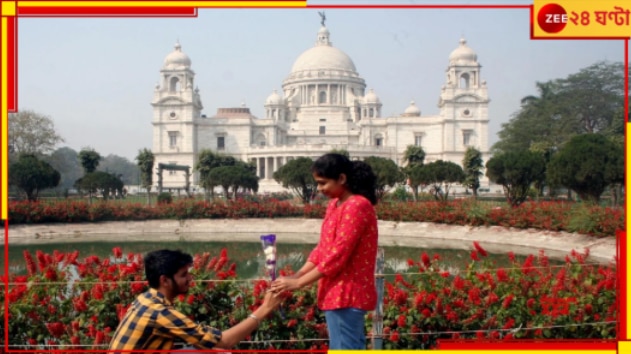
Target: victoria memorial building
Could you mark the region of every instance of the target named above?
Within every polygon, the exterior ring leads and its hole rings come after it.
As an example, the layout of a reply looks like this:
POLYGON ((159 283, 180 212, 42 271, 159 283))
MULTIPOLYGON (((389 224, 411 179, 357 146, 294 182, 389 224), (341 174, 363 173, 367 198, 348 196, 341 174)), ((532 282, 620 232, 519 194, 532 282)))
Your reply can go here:
MULTIPOLYGON (((400 166, 404 165, 403 156, 408 145, 421 146, 426 154, 425 163, 440 160, 450 161, 461 165, 467 147, 472 146, 482 152, 484 162, 489 159, 488 132, 488 97, 486 81, 481 78, 481 66, 477 60, 477 54, 461 39, 458 46, 449 54, 443 87, 437 88, 439 115, 424 116, 413 101, 398 115, 387 117, 382 115, 382 104, 376 92, 366 89, 366 81, 357 71, 353 60, 341 50, 332 45, 330 32, 323 23, 316 36, 315 45, 298 56, 289 73, 282 83, 282 92, 272 92, 264 103, 265 117, 252 116, 248 107, 219 108, 213 117, 202 114, 203 107, 190 59, 177 42, 174 51, 166 56, 153 96, 153 148, 156 163, 186 165, 193 171, 199 152, 205 148, 256 164, 260 191, 281 191, 282 187, 272 179, 273 173, 290 160, 300 157, 315 158, 334 149, 348 151, 353 160, 376 156, 392 159, 400 166)), ((182 188, 185 182, 181 172, 164 172, 162 185, 166 188, 182 188)), ((193 172, 191 185, 198 188, 199 176, 193 172)), ((488 185, 488 180, 483 176, 482 185, 488 185)))

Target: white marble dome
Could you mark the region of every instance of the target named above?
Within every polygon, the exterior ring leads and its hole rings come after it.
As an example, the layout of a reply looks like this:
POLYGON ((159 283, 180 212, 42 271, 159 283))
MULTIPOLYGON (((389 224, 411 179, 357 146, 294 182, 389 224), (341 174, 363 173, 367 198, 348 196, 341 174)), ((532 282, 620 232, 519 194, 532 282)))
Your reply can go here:
POLYGON ((274 90, 272 94, 266 99, 265 105, 282 105, 284 104, 284 100, 277 92, 277 90, 274 90))
POLYGON ((181 51, 181 46, 179 42, 177 42, 174 47, 174 51, 167 55, 164 61, 164 68, 169 69, 180 69, 183 67, 189 68, 191 66, 191 62, 190 58, 186 54, 181 51))
POLYGON ((450 64, 464 64, 477 63, 477 55, 474 50, 467 46, 465 38, 461 38, 459 47, 452 51, 449 57, 450 64))
POLYGON ((317 35, 317 40, 315 46, 302 53, 295 61, 291 71, 293 73, 315 71, 336 71, 351 72, 356 75, 356 68, 350 57, 340 49, 333 47, 329 37, 330 33, 326 27, 321 27, 317 35))
POLYGON ((339 49, 331 46, 316 46, 306 51, 298 57, 293 66, 291 71, 294 73, 305 71, 334 70, 338 70, 352 72, 356 72, 355 65, 348 55, 339 49))
POLYGON ((370 89, 368 93, 365 95, 364 100, 365 103, 380 103, 380 101, 377 95, 375 94, 373 89, 370 89))
POLYGON ((409 116, 420 116, 421 114, 421 113, 420 109, 416 106, 414 101, 411 101, 409 106, 405 109, 404 114, 404 115, 409 116))

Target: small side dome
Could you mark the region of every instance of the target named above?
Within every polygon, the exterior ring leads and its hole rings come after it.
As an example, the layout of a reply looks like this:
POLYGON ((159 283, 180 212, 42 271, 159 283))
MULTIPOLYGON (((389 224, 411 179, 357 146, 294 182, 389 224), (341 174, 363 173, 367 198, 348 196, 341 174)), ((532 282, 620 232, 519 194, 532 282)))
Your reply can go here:
POLYGON ((409 106, 405 109, 404 114, 406 116, 419 116, 422 114, 421 113, 420 109, 416 106, 414 101, 411 101, 409 106))
POLYGON ((266 105, 283 105, 284 103, 284 99, 278 94, 276 90, 274 90, 272 94, 266 99, 266 105))
POLYGON ((174 51, 167 55, 164 62, 164 68, 169 69, 175 69, 190 68, 191 64, 191 60, 186 54, 181 51, 181 46, 179 42, 175 42, 174 51))
POLYGON ((477 55, 473 49, 466 45, 467 41, 463 38, 461 38, 459 47, 452 51, 449 57, 450 63, 458 64, 456 63, 466 64, 477 63, 477 55))
POLYGON ((375 94, 373 89, 370 89, 368 93, 366 94, 364 98, 364 102, 368 104, 375 103, 380 103, 380 101, 377 95, 375 94))

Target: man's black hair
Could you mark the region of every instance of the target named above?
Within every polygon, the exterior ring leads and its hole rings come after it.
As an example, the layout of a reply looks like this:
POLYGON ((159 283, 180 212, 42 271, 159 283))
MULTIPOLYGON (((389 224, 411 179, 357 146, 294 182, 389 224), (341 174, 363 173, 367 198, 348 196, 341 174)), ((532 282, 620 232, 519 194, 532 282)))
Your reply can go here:
POLYGON ((175 273, 183 267, 191 266, 193 260, 192 256, 179 250, 172 250, 164 249, 147 253, 144 258, 145 275, 151 288, 157 289, 160 284, 160 276, 164 275, 172 279, 175 273))

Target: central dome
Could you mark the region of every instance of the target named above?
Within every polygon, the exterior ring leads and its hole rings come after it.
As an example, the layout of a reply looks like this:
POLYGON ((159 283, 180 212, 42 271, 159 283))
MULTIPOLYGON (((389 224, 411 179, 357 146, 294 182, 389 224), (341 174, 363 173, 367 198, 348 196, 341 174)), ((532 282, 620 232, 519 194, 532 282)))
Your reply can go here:
POLYGON ((333 70, 352 72, 356 74, 356 69, 354 63, 346 53, 332 46, 330 39, 330 34, 327 28, 323 26, 318 32, 315 47, 309 49, 299 56, 292 68, 292 73, 296 73, 304 71, 333 70))
POLYGON ((356 72, 356 68, 350 57, 341 50, 331 46, 316 46, 306 51, 298 57, 292 68, 292 72, 308 71, 315 70, 338 70, 356 72))

